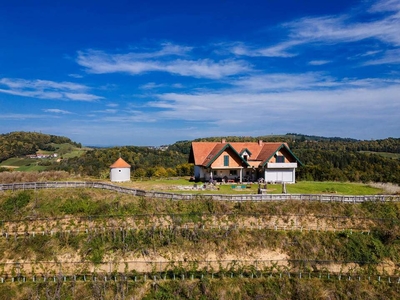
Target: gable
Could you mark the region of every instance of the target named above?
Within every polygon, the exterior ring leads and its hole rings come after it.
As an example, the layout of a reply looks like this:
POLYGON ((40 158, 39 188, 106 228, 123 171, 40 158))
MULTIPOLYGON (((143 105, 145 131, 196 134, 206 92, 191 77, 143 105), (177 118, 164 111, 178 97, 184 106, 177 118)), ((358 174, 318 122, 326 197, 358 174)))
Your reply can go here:
POLYGON ((271 148, 265 151, 264 154, 266 158, 265 158, 260 166, 265 167, 266 164, 270 162, 277 162, 276 159, 277 156, 283 156, 285 160, 286 162, 286 160, 291 163, 297 162, 301 165, 303 165, 301 161, 297 158, 289 148, 286 143, 282 143, 278 148, 274 150, 271 148))
POLYGON ((223 157, 227 155, 237 163, 237 166, 241 166, 243 164, 248 165, 239 154, 230 144, 231 143, 220 143, 222 144, 217 144, 207 157, 203 164, 205 167, 209 167, 214 164, 215 161, 217 161, 215 165, 222 166, 225 164, 221 164, 221 157, 223 157))
POLYGON ((213 168, 225 168, 223 167, 230 168, 239 167, 243 166, 243 159, 233 148, 229 147, 227 148, 216 155, 212 162, 207 166, 209 166, 213 168))

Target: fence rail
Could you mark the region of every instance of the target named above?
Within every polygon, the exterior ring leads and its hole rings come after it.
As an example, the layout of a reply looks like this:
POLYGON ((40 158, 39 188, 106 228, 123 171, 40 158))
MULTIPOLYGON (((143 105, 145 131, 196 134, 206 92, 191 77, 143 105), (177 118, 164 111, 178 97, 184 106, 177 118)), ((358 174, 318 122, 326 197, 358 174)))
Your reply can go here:
POLYGON ((377 201, 381 202, 392 201, 400 201, 400 196, 396 195, 363 195, 359 196, 349 195, 337 195, 315 194, 242 194, 238 195, 212 194, 191 194, 189 193, 181 194, 153 191, 148 191, 124 187, 107 183, 97 182, 73 181, 75 182, 32 182, 5 184, 0 184, 0 191, 6 191, 50 189, 57 188, 94 188, 108 190, 131 195, 152 198, 172 200, 194 200, 200 197, 211 198, 212 200, 242 202, 251 201, 255 202, 296 200, 299 201, 337 202, 350 203, 360 203, 370 201, 377 201))
POLYGON ((390 274, 386 272, 371 272, 364 268, 355 269, 347 266, 361 262, 344 262, 309 260, 246 260, 213 260, 203 261, 178 262, 132 261, 120 263, 104 262, 96 266, 80 262, 70 262, 66 264, 62 262, 52 262, 40 261, 40 268, 31 273, 23 268, 32 269, 32 263, 11 262, 2 264, 3 271, 0 275, 0 283, 11 282, 67 282, 85 281, 93 282, 98 281, 102 282, 113 281, 132 281, 139 282, 167 280, 193 280, 207 278, 211 279, 232 278, 274 278, 278 279, 287 278, 301 279, 305 280, 310 279, 380 282, 400 284, 400 278, 397 272, 390 274), (344 268, 339 271, 329 269, 330 263, 339 264, 344 268), (71 270, 70 265, 79 265, 80 267, 75 266, 71 270), (319 265, 319 269, 314 268, 319 265))
POLYGON ((292 278, 298 280, 307 280, 316 279, 326 281, 367 281, 373 283, 396 284, 400 284, 400 277, 394 275, 392 276, 384 274, 380 275, 350 274, 322 272, 267 272, 257 271, 255 272, 236 273, 218 272, 213 273, 207 272, 192 272, 178 273, 168 272, 153 274, 155 273, 127 273, 107 274, 94 272, 92 273, 82 273, 71 275, 65 275, 61 273, 54 275, 34 275, 28 276, 20 275, 16 276, 10 274, 0 277, 0 283, 15 283, 19 284, 27 282, 38 283, 53 282, 59 284, 62 282, 98 282, 104 284, 108 282, 142 282, 151 281, 155 284, 157 281, 176 280, 182 281, 187 280, 197 280, 205 278, 212 279, 238 278, 257 279, 263 278, 270 279, 285 280, 285 278, 292 278))

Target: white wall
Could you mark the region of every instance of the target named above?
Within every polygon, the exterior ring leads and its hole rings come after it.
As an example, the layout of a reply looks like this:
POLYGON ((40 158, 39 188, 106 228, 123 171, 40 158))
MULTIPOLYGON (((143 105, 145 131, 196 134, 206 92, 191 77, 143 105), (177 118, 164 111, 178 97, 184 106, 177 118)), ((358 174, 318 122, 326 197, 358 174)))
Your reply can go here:
POLYGON ((121 182, 130 181, 130 168, 111 168, 110 171, 110 180, 113 182, 121 182))
POLYGON ((265 177, 264 177, 267 182, 278 182, 295 183, 295 170, 294 168, 292 169, 266 169, 265 172, 265 177))

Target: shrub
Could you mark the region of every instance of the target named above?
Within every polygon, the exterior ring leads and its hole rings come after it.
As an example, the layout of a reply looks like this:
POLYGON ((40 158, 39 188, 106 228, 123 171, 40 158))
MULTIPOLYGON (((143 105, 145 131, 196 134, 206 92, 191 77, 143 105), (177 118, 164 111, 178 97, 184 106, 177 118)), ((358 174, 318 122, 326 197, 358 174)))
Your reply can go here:
POLYGON ((32 192, 30 191, 21 191, 23 192, 18 192, 18 193, 7 198, 1 207, 5 214, 8 215, 17 212, 28 204, 32 198, 32 192))

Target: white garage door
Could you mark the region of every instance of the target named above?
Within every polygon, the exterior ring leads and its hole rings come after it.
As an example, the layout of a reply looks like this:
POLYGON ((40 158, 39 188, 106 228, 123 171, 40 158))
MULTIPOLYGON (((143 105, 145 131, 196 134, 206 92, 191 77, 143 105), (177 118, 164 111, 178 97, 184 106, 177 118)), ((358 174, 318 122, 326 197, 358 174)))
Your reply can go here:
POLYGON ((268 169, 266 172, 266 176, 265 178, 267 182, 294 182, 293 174, 293 170, 289 169, 290 170, 284 169, 268 169))

